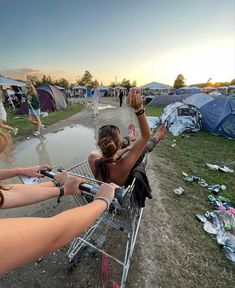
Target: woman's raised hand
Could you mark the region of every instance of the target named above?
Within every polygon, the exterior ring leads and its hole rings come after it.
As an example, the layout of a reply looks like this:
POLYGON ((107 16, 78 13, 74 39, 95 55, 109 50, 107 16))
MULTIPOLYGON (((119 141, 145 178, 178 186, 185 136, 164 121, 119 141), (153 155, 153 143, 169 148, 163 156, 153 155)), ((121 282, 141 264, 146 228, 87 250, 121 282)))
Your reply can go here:
POLYGON ((133 89, 131 90, 130 91, 128 95, 128 103, 133 109, 138 110, 143 108, 142 99, 138 91, 133 89))

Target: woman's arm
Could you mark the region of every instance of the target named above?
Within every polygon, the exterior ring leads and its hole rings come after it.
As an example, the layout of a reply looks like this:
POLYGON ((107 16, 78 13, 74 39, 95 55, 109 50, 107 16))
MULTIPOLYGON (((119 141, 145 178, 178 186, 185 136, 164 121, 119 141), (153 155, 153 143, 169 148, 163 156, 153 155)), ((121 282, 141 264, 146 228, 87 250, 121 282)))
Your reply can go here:
POLYGON ((124 170, 125 171, 129 172, 130 170, 135 164, 143 152, 146 144, 147 144, 151 134, 147 119, 144 112, 141 98, 139 94, 134 93, 128 95, 128 100, 131 106, 137 111, 137 115, 136 115, 138 122, 141 134, 139 138, 135 141, 127 155, 123 157, 120 164, 123 166, 124 170))
MULTIPOLYGON (((32 204, 40 202, 49 199, 53 197, 58 197, 61 191, 59 187, 55 187, 55 184, 52 182, 47 182, 45 183, 40 183, 43 185, 47 184, 47 186, 42 186, 39 184, 30 185, 20 184, 11 185, 9 190, 1 190, 2 194, 3 194, 4 200, 3 204, 1 208, 5 209, 23 206, 32 204)), ((78 188, 80 183, 84 182, 84 179, 77 177, 68 175, 63 186, 65 196, 75 194, 79 192, 78 188)))
MULTIPOLYGON (((4 219, 0 220, 0 271, 0 275, 14 268, 36 259, 41 256, 46 255, 53 251, 62 247, 85 230, 107 207, 107 203, 99 198, 91 203, 81 207, 68 210, 50 218, 18 218, 4 219)), ((102 184, 100 190, 97 194, 108 199, 110 203, 114 196, 114 190, 115 186, 112 184, 102 184)))
POLYGON ((44 164, 46 165, 39 165, 31 167, 22 168, 22 167, 10 169, 4 169, 0 170, 0 180, 3 180, 17 176, 24 175, 22 176, 35 177, 45 177, 38 171, 45 169, 50 169, 50 165, 44 164))

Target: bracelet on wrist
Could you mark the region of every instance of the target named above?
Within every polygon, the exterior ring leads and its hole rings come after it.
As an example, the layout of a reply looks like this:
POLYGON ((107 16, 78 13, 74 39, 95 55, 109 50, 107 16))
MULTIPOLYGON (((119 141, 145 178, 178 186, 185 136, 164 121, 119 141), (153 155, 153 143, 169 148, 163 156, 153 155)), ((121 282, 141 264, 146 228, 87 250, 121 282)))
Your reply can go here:
POLYGON ((4 202, 4 196, 2 192, 0 190, 0 208, 3 206, 4 202))
POLYGON ((102 196, 96 196, 95 195, 94 200, 101 200, 105 202, 107 206, 106 209, 107 211, 109 209, 110 203, 110 202, 106 197, 102 196))
POLYGON ((57 198, 57 203, 60 203, 61 202, 61 198, 64 194, 64 188, 61 186, 56 186, 59 188, 60 192, 58 197, 57 198))
POLYGON ((59 181, 55 179, 53 179, 52 182, 54 183, 55 187, 57 187, 61 186, 59 181))
POLYGON ((144 109, 140 109, 142 110, 139 110, 135 112, 136 116, 139 116, 145 113, 144 109))

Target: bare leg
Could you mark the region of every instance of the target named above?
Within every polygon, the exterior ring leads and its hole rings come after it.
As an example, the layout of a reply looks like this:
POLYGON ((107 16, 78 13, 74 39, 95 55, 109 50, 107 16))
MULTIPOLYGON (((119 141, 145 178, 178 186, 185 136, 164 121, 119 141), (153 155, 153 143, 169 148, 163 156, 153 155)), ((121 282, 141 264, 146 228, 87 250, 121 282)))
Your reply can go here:
POLYGON ((37 120, 36 122, 34 117, 30 115, 28 118, 28 121, 32 124, 36 126, 37 126, 37 120))
POLYGON ((3 123, 2 121, 0 124, 0 128, 2 128, 8 130, 14 131, 16 129, 8 125, 3 123))

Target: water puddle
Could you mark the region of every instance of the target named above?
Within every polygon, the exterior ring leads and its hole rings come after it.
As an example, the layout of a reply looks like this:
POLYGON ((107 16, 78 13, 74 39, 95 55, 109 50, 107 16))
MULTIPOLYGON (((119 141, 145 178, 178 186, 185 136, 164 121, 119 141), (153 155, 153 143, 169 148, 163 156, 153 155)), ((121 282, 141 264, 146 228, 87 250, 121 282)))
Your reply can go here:
MULTIPOLYGON (((96 143, 95 136, 95 131, 80 125, 69 126, 54 133, 47 133, 44 138, 31 137, 31 139, 17 143, 17 145, 13 152, 11 165, 6 165, 1 163, 0 167, 5 168, 17 167, 21 166, 24 167, 37 165, 40 164, 50 164, 52 167, 61 165, 64 169, 71 167, 84 160, 86 160, 91 151, 97 150, 95 143, 96 143)), ((49 200, 27 206, 11 209, 5 209, 0 212, 0 217, 13 217, 39 215, 55 214, 61 211, 60 205, 56 205, 56 201, 54 198, 49 200)), ((72 199, 66 196, 63 200, 63 206, 73 207, 73 203, 72 199)), ((21 183, 18 177, 10 179, 10 183, 21 183)))
POLYGON ((66 168, 68 168, 86 159, 92 150, 97 150, 95 143, 95 135, 93 129, 89 129, 85 127, 80 125, 74 126, 69 126, 54 133, 49 133, 44 136, 46 137, 40 138, 32 137, 31 139, 23 141, 17 145, 13 152, 13 161, 11 164, 12 167, 23 166, 30 166, 47 163, 53 166, 61 165, 66 168))

